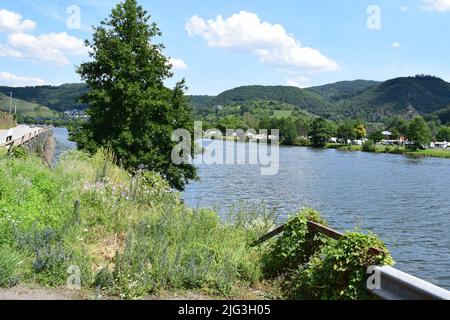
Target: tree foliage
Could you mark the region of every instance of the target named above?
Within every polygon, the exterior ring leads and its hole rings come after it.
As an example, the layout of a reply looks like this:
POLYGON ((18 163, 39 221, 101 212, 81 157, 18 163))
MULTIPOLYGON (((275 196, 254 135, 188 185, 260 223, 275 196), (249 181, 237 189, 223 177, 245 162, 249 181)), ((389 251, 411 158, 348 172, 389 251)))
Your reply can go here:
POLYGON ((331 136, 330 127, 326 120, 322 118, 316 118, 312 123, 310 135, 311 135, 311 141, 313 146, 316 147, 322 147, 326 145, 331 136))
POLYGON ((437 139, 440 141, 445 141, 450 142, 450 127, 441 127, 437 136, 437 139))
POLYGON ((101 22, 100 26, 95 27, 92 41, 86 41, 86 45, 91 48, 90 57, 93 59, 80 65, 77 70, 90 89, 82 100, 91 105, 87 112, 91 120, 72 130, 71 139, 77 142, 79 148, 93 152, 102 147, 111 149, 125 168, 132 171, 142 166, 161 173, 170 183, 172 187, 183 189, 188 180, 197 178, 195 168, 188 164, 174 165, 171 160, 171 152, 176 142, 171 142, 171 133, 178 128, 184 128, 193 131, 191 112, 184 96, 185 85, 184 81, 178 82, 173 90, 166 88, 163 81, 173 76, 167 59, 162 53, 164 46, 153 42, 154 38, 162 35, 156 23, 150 23, 150 15, 134 0, 125 0, 114 8, 109 17, 101 22))
POLYGON ((344 140, 346 144, 348 140, 352 140, 355 139, 356 135, 352 121, 346 121, 339 125, 339 126, 337 130, 337 136, 338 138, 344 140))
POLYGON ((417 149, 422 148, 427 145, 431 142, 431 132, 429 127, 425 120, 421 117, 415 117, 411 122, 408 127, 408 133, 407 135, 409 140, 414 143, 414 148, 417 149))
POLYGON ((376 144, 382 141, 384 137, 381 131, 374 131, 376 132, 372 132, 369 136, 369 140, 373 141, 376 144))

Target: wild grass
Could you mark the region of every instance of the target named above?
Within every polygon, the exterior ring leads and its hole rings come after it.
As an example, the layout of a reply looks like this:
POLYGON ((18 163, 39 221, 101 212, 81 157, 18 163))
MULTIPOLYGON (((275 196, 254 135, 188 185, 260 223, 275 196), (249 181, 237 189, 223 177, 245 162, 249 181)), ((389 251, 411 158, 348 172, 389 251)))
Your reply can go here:
POLYGON ((51 286, 65 285, 69 276, 68 269, 71 265, 79 268, 82 286, 96 288, 126 299, 137 298, 167 290, 196 290, 231 298, 239 287, 253 285, 261 280, 259 252, 250 245, 255 238, 266 232, 273 224, 270 213, 260 214, 256 211, 245 212, 237 210, 223 221, 213 210, 191 209, 184 205, 178 193, 173 192, 165 180, 156 173, 139 171, 131 175, 116 165, 114 157, 104 150, 92 157, 77 151, 65 155, 56 168, 48 168, 36 156, 16 157, 4 154, 0 156, 0 258, 0 286, 8 286, 23 282, 30 282, 51 286))

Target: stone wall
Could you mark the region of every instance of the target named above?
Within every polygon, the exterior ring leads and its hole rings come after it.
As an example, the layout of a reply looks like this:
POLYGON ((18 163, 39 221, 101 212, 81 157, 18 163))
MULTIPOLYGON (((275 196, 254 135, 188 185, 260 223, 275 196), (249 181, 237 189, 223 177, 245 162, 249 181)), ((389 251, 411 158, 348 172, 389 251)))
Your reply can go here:
POLYGON ((47 164, 51 165, 55 150, 56 145, 56 141, 53 133, 53 129, 48 129, 43 133, 29 142, 24 145, 30 152, 35 153, 42 157, 47 164))

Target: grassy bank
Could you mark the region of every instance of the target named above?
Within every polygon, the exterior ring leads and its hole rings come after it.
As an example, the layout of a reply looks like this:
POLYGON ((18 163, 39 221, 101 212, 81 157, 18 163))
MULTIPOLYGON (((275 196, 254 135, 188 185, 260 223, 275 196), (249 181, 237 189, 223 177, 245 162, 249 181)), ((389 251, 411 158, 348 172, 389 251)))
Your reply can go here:
POLYGON ((166 181, 154 172, 141 172, 131 175, 116 165, 113 157, 103 150, 92 157, 77 151, 65 155, 56 168, 48 168, 39 158, 15 151, 10 156, 0 149, 0 288, 14 288, 12 293, 17 295, 23 287, 37 287, 37 294, 55 294, 38 288, 66 288, 67 284, 81 287, 80 294, 90 290, 105 296, 126 299, 164 297, 264 298, 319 299, 370 299, 364 288, 364 269, 367 263, 390 263, 390 256, 376 257, 367 256, 367 247, 385 248, 375 236, 352 232, 337 241, 309 235, 305 223, 310 220, 326 224, 317 212, 307 209, 293 216, 284 234, 254 248, 252 242, 274 228, 274 214, 265 210, 246 209, 231 210, 229 215, 222 219, 213 210, 188 208, 180 199, 179 194, 170 190, 166 181), (334 270, 333 265, 341 265, 341 269, 334 270))
MULTIPOLYGON (((408 149, 404 147, 388 146, 376 145, 374 152, 377 153, 398 154, 410 156, 421 157, 427 157, 446 158, 450 159, 450 150, 429 149, 425 150, 419 150, 415 151, 408 149)), ((329 144, 325 147, 328 149, 334 149, 344 151, 363 151, 361 146, 348 145, 338 144, 329 144)))
POLYGON ((261 279, 258 252, 250 247, 250 243, 269 229, 269 222, 250 214, 240 214, 223 223, 215 212, 208 210, 193 210, 184 205, 177 194, 170 191, 166 182, 156 173, 142 172, 132 176, 114 164, 112 158, 103 152, 91 158, 78 151, 66 156, 55 169, 46 168, 39 159, 31 156, 19 158, 0 155, 0 287, 13 286, 19 283, 35 283, 48 286, 65 286, 71 272, 79 271, 82 287, 102 288, 110 294, 125 298, 141 297, 167 290, 197 290, 226 297, 232 297, 239 293, 240 288, 256 285, 261 279))

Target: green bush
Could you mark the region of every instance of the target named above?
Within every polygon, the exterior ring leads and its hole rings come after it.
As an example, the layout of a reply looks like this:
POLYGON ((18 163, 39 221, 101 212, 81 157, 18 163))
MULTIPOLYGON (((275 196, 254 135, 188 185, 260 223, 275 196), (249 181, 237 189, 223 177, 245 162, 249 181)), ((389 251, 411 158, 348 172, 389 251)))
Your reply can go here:
POLYGON ((326 225, 325 220, 321 218, 319 213, 313 209, 305 208, 286 223, 284 232, 276 241, 268 244, 262 259, 264 273, 267 277, 272 278, 291 272, 308 261, 311 256, 325 244, 329 241, 325 236, 308 232, 308 221, 313 221, 321 224, 326 225))
POLYGON ((319 299, 324 300, 375 299, 366 289, 367 267, 375 265, 392 265, 393 261, 388 251, 383 243, 373 234, 365 234, 354 232, 345 234, 342 238, 337 241, 330 242, 312 257, 308 263, 291 273, 283 287, 287 297, 291 299, 319 299), (370 252, 370 248, 377 248, 383 250, 384 254, 376 255, 370 252))
POLYGON ((308 138, 298 137, 294 139, 293 145, 298 146, 309 146, 311 145, 311 141, 308 138))
POLYGON ((362 151, 367 152, 376 152, 376 147, 375 143, 371 140, 366 140, 362 145, 362 151))
POLYGON ((24 159, 26 158, 28 154, 28 150, 23 146, 16 146, 18 147, 13 147, 11 151, 14 158, 20 159, 24 159))

